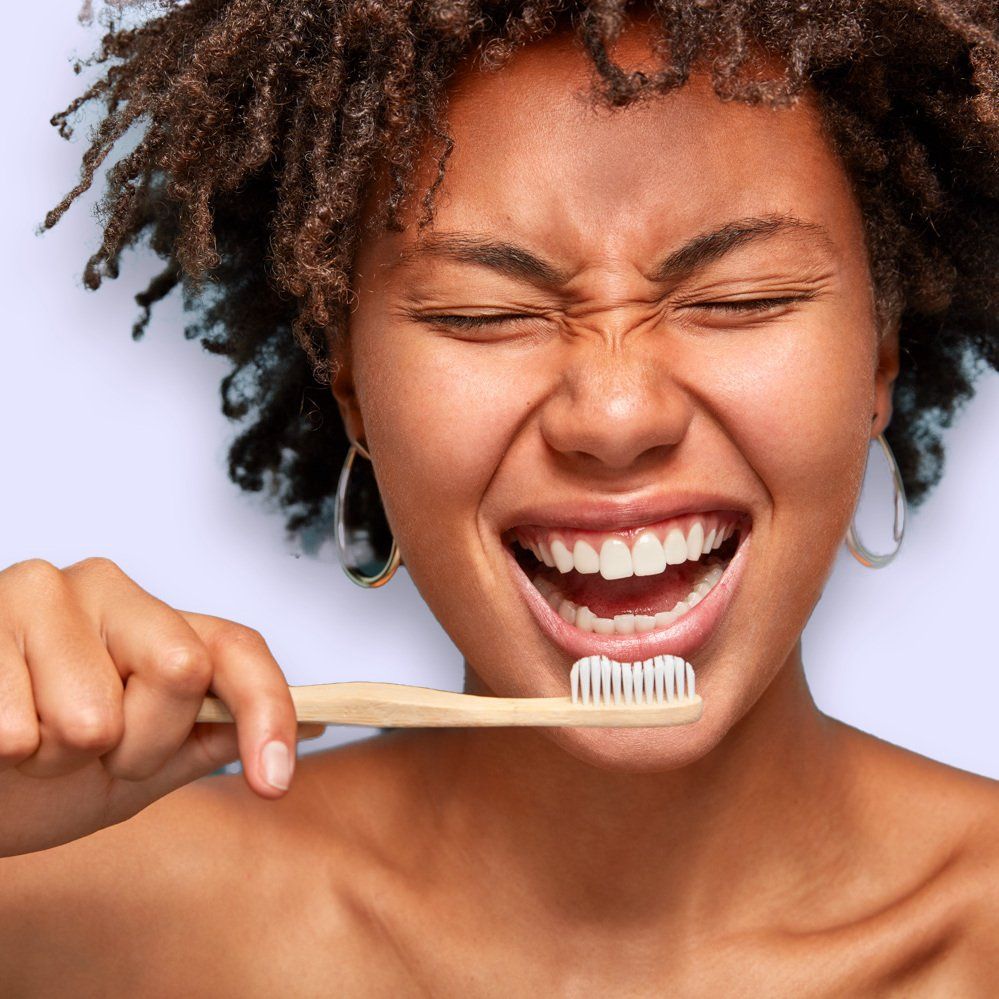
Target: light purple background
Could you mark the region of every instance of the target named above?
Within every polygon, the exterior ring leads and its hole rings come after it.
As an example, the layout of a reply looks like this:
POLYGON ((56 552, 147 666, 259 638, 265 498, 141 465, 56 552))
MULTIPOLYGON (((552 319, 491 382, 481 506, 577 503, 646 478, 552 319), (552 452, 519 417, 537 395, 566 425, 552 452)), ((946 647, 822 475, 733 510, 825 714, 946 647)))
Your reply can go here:
MULTIPOLYGON (((229 482, 224 469, 226 446, 237 430, 219 412, 218 384, 228 365, 181 336, 183 314, 176 300, 159 307, 144 341, 135 344, 128 335, 137 310, 132 298, 155 264, 143 255, 128 258, 123 277, 94 295, 81 288, 81 265, 98 240, 89 197, 46 237, 35 237, 35 226, 75 180, 83 141, 67 144, 47 123, 80 89, 69 56, 88 52, 99 33, 76 22, 74 1, 19 6, 7 13, 2 74, 7 103, 0 189, 4 207, 2 269, 5 304, 3 364, 0 368, 0 417, 6 473, 0 504, 0 566, 37 556, 62 566, 89 555, 109 556, 145 588, 175 607, 233 618, 262 630, 292 684, 371 678, 460 690, 462 658, 425 606, 403 569, 379 591, 363 591, 344 578, 329 543, 314 558, 285 546, 281 518, 229 482)), ((999 378, 990 372, 947 438, 949 457, 945 479, 922 509, 911 516, 903 552, 885 571, 865 570, 844 551, 804 636, 805 661, 815 698, 824 711, 886 739, 962 768, 999 778, 999 735, 995 719, 999 682, 994 634, 999 613, 994 572, 999 546, 995 523, 999 502, 999 378)), ((338 727, 307 746, 310 750, 364 736, 373 729, 338 727)), ((888 504, 872 512, 887 520, 888 504)))

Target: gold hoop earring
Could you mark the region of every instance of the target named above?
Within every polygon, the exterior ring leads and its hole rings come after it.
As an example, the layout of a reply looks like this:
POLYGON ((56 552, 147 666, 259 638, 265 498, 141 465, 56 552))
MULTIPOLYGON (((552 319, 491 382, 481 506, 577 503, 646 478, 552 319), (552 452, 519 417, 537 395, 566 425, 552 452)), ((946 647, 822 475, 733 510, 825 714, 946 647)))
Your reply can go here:
POLYGON ((845 540, 847 546, 852 555, 863 565, 870 568, 881 568, 889 564, 897 555, 903 539, 907 509, 907 504, 902 477, 893 453, 883 434, 879 434, 874 440, 879 444, 891 474, 894 492, 893 501, 894 510, 893 537, 896 546, 890 553, 877 554, 870 551, 861 541, 855 524, 856 510, 852 516, 845 540))
POLYGON ((352 582, 365 588, 376 588, 387 583, 401 563, 401 555, 385 516, 369 452, 361 445, 351 441, 338 481, 334 513, 336 545, 341 566, 352 582), (355 458, 359 454, 368 460, 368 472, 359 474, 355 467, 355 458), (355 506, 363 512, 363 519, 356 522, 352 511, 355 506), (384 554, 386 535, 390 542, 388 553, 384 554))

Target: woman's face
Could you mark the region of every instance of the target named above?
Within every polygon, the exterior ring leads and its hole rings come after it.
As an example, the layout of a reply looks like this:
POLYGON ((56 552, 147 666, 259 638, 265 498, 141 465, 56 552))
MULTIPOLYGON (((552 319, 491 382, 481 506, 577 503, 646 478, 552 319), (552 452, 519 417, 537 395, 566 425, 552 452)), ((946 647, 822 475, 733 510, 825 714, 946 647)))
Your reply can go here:
MULTIPOLYGON (((705 754, 743 717, 786 662, 823 587, 858 495, 869 439, 887 424, 896 352, 894 336, 879 346, 860 215, 842 167, 823 138, 810 100, 788 111, 721 102, 701 75, 676 92, 629 109, 592 110, 587 97, 589 62, 564 36, 526 47, 498 73, 462 72, 451 86, 448 122, 455 144, 437 200, 434 224, 418 235, 419 196, 408 211, 406 232, 367 234, 357 257, 348 354, 334 386, 349 433, 369 446, 389 520, 412 580, 466 659, 473 688, 505 696, 565 696, 572 662, 597 652, 628 662, 672 652, 693 663, 705 713, 695 725, 664 729, 546 729, 568 752, 599 766, 633 771, 672 768, 705 754), (711 532, 733 532, 713 554, 703 554, 711 532)), ((613 52, 629 68, 649 60, 646 37, 634 26, 613 52)), ((430 151, 422 157, 421 193, 437 175, 430 151)))

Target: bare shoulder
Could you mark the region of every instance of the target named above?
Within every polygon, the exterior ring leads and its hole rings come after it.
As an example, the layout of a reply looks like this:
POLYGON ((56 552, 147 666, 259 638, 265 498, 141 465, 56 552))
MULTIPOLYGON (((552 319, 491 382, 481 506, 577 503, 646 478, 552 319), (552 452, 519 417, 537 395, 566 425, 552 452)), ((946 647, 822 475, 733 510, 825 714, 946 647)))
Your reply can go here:
POLYGON ((967 826, 956 868, 960 886, 956 893, 956 907, 960 913, 955 951, 955 968, 957 977, 964 983, 963 995, 994 995, 999 976, 999 782, 980 777, 961 781, 962 797, 959 808, 964 810, 967 826))
POLYGON ((212 981, 223 993, 281 994, 291 968, 303 994, 309 994, 308 975, 326 976, 314 983, 318 994, 335 986, 350 987, 350 969, 363 966, 370 940, 355 890, 373 866, 368 832, 380 828, 368 796, 392 778, 379 737, 301 758, 290 793, 274 802, 253 794, 241 775, 207 777, 167 795, 128 820, 77 841, 36 853, 0 860, 2 930, 0 952, 0 973, 16 996, 49 995, 58 990, 75 995, 168 995, 212 981), (330 959, 333 969, 302 959, 317 948, 330 959))
POLYGON ((885 864, 897 863, 901 882, 909 885, 896 911, 904 914, 908 940, 922 938, 927 943, 920 957, 927 983, 951 990, 949 994, 992 996, 999 976, 999 809, 999 781, 936 761, 853 729, 860 771, 868 775, 860 780, 871 802, 872 829, 883 841, 885 864))

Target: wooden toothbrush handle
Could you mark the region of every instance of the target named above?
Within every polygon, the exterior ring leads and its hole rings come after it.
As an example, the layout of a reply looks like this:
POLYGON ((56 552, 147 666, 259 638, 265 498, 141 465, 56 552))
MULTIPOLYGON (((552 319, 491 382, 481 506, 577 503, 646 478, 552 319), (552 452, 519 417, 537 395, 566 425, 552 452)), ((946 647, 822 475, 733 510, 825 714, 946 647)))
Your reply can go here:
MULTIPOLYGON (((639 727, 686 724, 697 720, 702 715, 703 705, 699 696, 669 704, 602 706, 572 704, 570 697, 508 698, 467 694, 402 684, 365 681, 356 681, 289 687, 298 721, 381 727, 544 726, 571 727, 639 727)), ((230 722, 235 719, 218 698, 206 696, 196 721, 230 722)))

